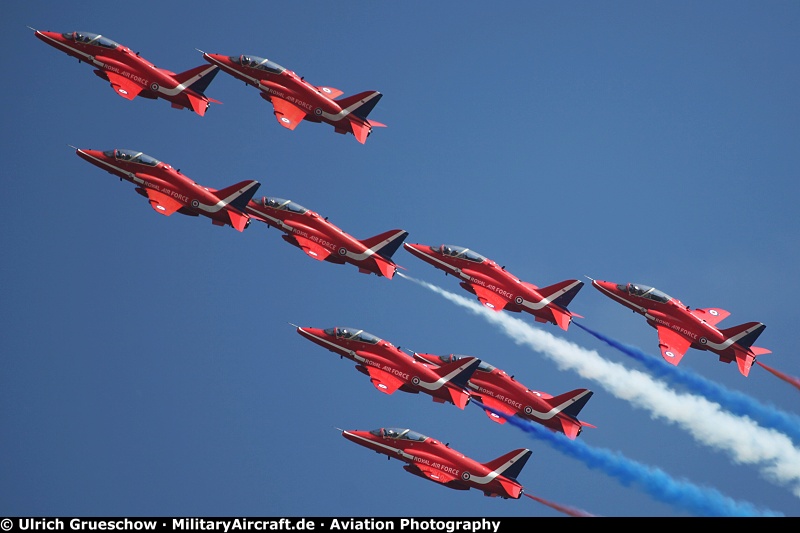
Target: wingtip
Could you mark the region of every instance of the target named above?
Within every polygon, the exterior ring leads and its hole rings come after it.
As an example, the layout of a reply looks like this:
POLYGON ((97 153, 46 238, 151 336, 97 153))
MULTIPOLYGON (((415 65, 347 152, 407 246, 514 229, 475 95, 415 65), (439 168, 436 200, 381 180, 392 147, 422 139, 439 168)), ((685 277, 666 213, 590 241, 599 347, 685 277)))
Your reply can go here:
POLYGON ((205 52, 202 50, 198 48, 195 48, 197 51, 204 55, 205 55, 205 52))
POLYGON ((288 322, 288 324, 295 328, 299 328, 299 326, 297 326, 297 325, 290 322, 288 322))
POLYGON ((585 275, 586 278, 593 282, 595 281, 595 279, 590 277, 591 276, 585 275))

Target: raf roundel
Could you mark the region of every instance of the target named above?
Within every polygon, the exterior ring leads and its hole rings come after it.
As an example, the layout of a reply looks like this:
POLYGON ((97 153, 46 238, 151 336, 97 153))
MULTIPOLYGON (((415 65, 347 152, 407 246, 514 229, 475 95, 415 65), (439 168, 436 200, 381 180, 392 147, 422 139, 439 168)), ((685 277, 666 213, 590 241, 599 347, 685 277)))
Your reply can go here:
POLYGON ((197 208, 199 205, 199 201, 195 199, 191 202, 192 207, 193 207, 197 208))
POLYGON ((515 299, 515 303, 518 305, 521 305, 523 302, 524 301, 522 297, 521 296, 517 296, 515 299))
POLYGON ((159 90, 159 86, 158 84, 154 82, 155 83, 151 83, 150 88, 153 91, 157 91, 159 90))
POLYGON ((719 314, 717 310, 713 309, 712 308, 709 312, 711 315, 716 316, 719 314))
POLYGON ((706 345, 708 343, 708 339, 705 337, 701 337, 699 340, 702 345, 706 345))
POLYGON ((344 247, 340 247, 338 251, 339 255, 343 256, 347 255, 347 249, 344 247))
POLYGON ((670 351, 667 351, 663 354, 670 358, 674 358, 675 357, 674 353, 670 351))
POLYGON ((468 471, 464 471, 461 476, 461 477, 464 481, 468 481, 469 480, 471 476, 469 472, 468 471))
POLYGON ((290 124, 290 120, 285 117, 281 117, 281 121, 288 124, 289 122, 290 124))
POLYGON ((315 108, 314 113, 315 115, 320 116, 321 116, 323 112, 321 108, 315 108))
POLYGON ((415 385, 419 385, 420 381, 420 378, 416 376, 412 378, 411 382, 415 385))

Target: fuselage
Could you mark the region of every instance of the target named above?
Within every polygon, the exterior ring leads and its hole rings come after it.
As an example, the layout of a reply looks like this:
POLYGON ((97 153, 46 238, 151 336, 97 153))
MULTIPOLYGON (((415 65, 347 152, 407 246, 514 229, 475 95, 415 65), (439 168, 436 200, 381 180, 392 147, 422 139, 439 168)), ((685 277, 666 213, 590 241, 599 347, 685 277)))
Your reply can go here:
POLYGON ((181 212, 185 214, 204 215, 219 224, 230 224, 229 210, 249 219, 249 216, 227 203, 216 195, 217 190, 201 186, 168 164, 137 151, 116 149, 104 151, 85 149, 76 149, 77 156, 118 177, 136 185, 137 191, 144 196, 148 196, 147 190, 154 191, 182 204, 181 212))
MULTIPOLYGON (((450 389, 456 389, 456 393, 469 395, 465 389, 454 385, 447 377, 442 377, 429 365, 416 361, 413 357, 391 343, 366 332, 355 328, 336 327, 324 329, 298 326, 297 330, 300 335, 325 348, 356 363, 356 368, 361 372, 371 377, 375 386, 385 392, 392 391, 384 382, 398 380, 401 384, 399 389, 411 393, 424 393, 433 397, 435 401, 454 403, 450 389), (381 380, 381 376, 385 376, 386 380, 381 380)), ((462 366, 466 366, 472 362, 465 360, 462 366)))
MULTIPOLYGON (((437 440, 406 429, 396 428, 383 428, 370 431, 357 430, 343 431, 342 435, 348 440, 375 451, 400 460, 408 464, 407 471, 458 490, 466 490, 473 488, 482 491, 488 496, 498 496, 504 498, 519 498, 524 491, 523 487, 516 481, 499 474, 485 465, 470 458, 437 440)), ((528 450, 519 450, 519 456, 525 455, 528 450)))
MULTIPOLYGON (((171 102, 177 107, 192 109, 192 104, 189 95, 208 103, 208 98, 178 81, 170 71, 158 68, 152 63, 127 47, 100 35, 84 32, 70 32, 62 33, 36 30, 35 36, 49 45, 98 69, 95 73, 110 82, 109 75, 118 76, 141 88, 140 96, 151 99, 162 98, 171 102)), ((121 95, 130 98, 125 88, 117 88, 121 95)))

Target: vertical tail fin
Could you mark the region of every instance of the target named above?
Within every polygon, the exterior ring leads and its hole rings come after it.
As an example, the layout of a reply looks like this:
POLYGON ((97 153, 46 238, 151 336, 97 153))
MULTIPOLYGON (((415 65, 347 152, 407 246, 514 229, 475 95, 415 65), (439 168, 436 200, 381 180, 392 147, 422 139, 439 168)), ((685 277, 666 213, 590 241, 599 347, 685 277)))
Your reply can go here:
MULTIPOLYGON (((748 375, 756 356, 766 353, 772 353, 768 349, 751 346, 764 330, 766 326, 762 323, 756 322, 750 322, 725 329, 720 330, 727 342, 732 342, 733 351, 740 373, 746 377, 748 375)), ((720 360, 725 360, 722 356, 720 360)))
POLYGON ((467 391, 467 383, 482 360, 474 357, 464 357, 453 362, 444 364, 438 368, 433 370, 440 378, 447 381, 447 390, 453 403, 461 409, 464 409, 470 399, 470 395, 467 391))
POLYGON ((363 240, 362 242, 365 246, 385 259, 390 260, 394 254, 409 234, 406 230, 394 229, 363 240))
POLYGON ((572 279, 567 280, 539 289, 538 292, 544 297, 552 300, 552 302, 566 309, 572 300, 577 294, 583 286, 583 281, 572 279))
POLYGON ((367 91, 348 97, 346 97, 336 101, 347 114, 352 114, 366 121, 368 114, 373 110, 375 106, 382 97, 381 93, 377 91, 367 91))
POLYGON ((246 180, 215 192, 216 196, 227 205, 231 205, 240 211, 245 212, 247 204, 252 198, 260 186, 260 182, 253 180, 246 180))
POLYGON ((484 463, 484 466, 499 474, 516 482, 518 476, 533 452, 528 449, 522 448, 507 453, 491 461, 484 463))
POLYGON ((558 417, 561 424, 561 429, 567 437, 573 440, 579 436, 582 430, 583 426, 596 427, 591 424, 578 420, 578 415, 594 393, 586 389, 577 389, 558 396, 544 400, 553 409, 569 416, 569 418, 563 417, 558 417))
POLYGON ((175 79, 181 84, 202 95, 208 87, 211 82, 219 71, 219 67, 215 65, 205 64, 175 75, 175 79))

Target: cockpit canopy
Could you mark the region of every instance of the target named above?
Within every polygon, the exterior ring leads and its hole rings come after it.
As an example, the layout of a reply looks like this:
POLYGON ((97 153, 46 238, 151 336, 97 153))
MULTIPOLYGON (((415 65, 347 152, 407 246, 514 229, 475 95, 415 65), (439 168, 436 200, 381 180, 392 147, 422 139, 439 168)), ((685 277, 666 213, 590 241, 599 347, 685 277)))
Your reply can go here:
POLYGON ((101 46, 106 48, 113 49, 117 48, 119 44, 112 40, 97 34, 85 32, 68 32, 61 35, 65 38, 80 43, 101 46))
POLYGON ((445 255, 462 259, 464 259, 478 263, 482 263, 487 258, 467 248, 453 245, 448 245, 444 244, 439 247, 439 252, 445 255))
POLYGON ((275 209, 282 210, 286 210, 301 214, 305 213, 308 209, 292 201, 275 197, 262 197, 262 205, 275 209))
POLYGON ((242 55, 238 56, 231 56, 229 57, 232 62, 243 66, 266 71, 275 74, 279 74, 286 70, 284 67, 272 61, 253 55, 242 55))
POLYGON ((113 157, 118 160, 123 161, 142 164, 154 167, 161 163, 160 161, 139 151, 120 149, 115 149, 113 150, 104 151, 103 154, 108 157, 113 157))
POLYGON ((345 340, 352 340, 372 344, 377 344, 381 339, 371 334, 359 329, 342 327, 334 327, 323 330, 326 334, 334 336, 337 338, 345 340))
POLYGON ((371 430, 370 434, 380 437, 393 438, 393 439, 402 440, 416 441, 420 442, 425 441, 428 437, 409 429, 393 428, 381 428, 379 429, 371 430))
POLYGON ((652 287, 636 283, 629 283, 626 285, 618 284, 618 289, 626 292, 632 295, 642 297, 661 303, 665 303, 672 299, 672 297, 652 287))
MULTIPOLYGON (((450 363, 461 359, 467 356, 463 355, 450 354, 444 355, 436 356, 444 363, 450 363)), ((483 361, 481 361, 477 367, 476 371, 491 372, 497 368, 483 361)))

